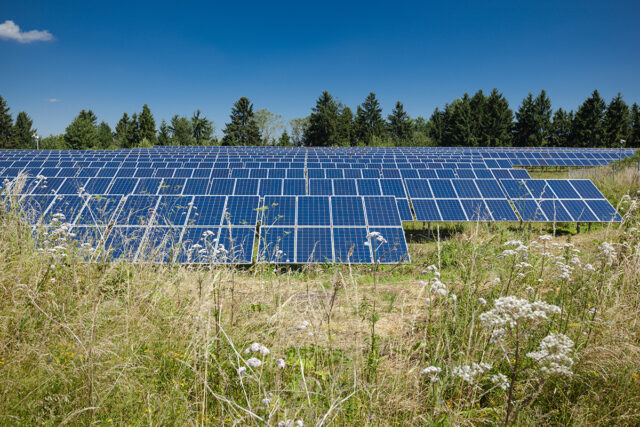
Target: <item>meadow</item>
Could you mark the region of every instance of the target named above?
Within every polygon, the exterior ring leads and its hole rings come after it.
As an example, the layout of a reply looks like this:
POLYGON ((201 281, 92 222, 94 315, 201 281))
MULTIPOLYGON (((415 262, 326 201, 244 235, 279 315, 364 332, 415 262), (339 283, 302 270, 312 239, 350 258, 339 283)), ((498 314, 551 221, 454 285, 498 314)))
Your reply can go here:
MULTIPOLYGON (((251 267, 85 263, 83 249, 67 242, 64 225, 37 249, 32 232, 16 211, 1 207, 0 224, 0 425, 380 425, 640 425, 640 176, 633 160, 619 165, 614 180, 611 167, 585 172, 624 216, 623 223, 576 228, 575 224, 492 224, 434 225, 410 224, 406 227, 412 263, 386 266, 314 265, 284 267, 258 264, 251 267)), ((373 245, 385 236, 371 236, 373 245)))

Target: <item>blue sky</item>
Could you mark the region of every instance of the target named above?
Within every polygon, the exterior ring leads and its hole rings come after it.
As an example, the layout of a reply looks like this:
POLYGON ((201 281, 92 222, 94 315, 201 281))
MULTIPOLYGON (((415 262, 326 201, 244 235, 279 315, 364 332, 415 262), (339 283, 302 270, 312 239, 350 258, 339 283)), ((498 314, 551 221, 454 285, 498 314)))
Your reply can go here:
MULTIPOLYGON (((0 40, 0 92, 13 111, 27 110, 42 135, 61 132, 82 108, 92 108, 100 118, 114 126, 124 111, 135 112, 148 103, 158 123, 176 113, 189 116, 198 108, 212 121, 220 135, 234 100, 247 95, 258 108, 266 108, 289 119, 307 115, 323 89, 354 109, 370 91, 376 92, 387 115, 399 99, 412 116, 429 116, 436 106, 441 106, 468 91, 501 89, 515 110, 527 93, 546 89, 555 107, 575 109, 596 87, 607 100, 620 91, 628 103, 640 101, 640 27, 640 2, 567 1, 435 2, 258 2, 202 2, 59 2, 25 1, 4 3, 0 11, 0 24, 10 19, 23 31, 49 31, 53 40, 24 42, 24 33, 0 40)), ((40 32, 31 38, 50 38, 40 32)))

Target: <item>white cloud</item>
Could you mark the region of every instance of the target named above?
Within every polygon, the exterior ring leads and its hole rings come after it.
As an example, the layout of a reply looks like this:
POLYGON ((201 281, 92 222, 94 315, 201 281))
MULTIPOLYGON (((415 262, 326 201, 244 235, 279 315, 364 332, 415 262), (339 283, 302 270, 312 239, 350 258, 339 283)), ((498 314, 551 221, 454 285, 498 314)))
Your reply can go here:
POLYGON ((10 40, 14 40, 20 43, 29 43, 37 41, 49 41, 54 39, 53 35, 47 30, 42 30, 21 31, 19 26, 11 20, 6 20, 4 23, 0 24, 0 39, 10 40))
POLYGON ((55 98, 47 98, 46 101, 50 103, 55 103, 59 102, 59 99, 55 98))

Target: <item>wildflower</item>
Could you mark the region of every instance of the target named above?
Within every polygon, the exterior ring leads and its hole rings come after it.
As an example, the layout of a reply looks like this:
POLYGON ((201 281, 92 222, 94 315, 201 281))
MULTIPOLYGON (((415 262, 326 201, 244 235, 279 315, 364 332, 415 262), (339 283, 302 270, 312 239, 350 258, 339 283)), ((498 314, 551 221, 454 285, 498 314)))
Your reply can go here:
POLYGON ((538 351, 527 353, 527 357, 534 359, 540 366, 541 372, 551 375, 555 374, 568 376, 572 375, 571 367, 573 364, 573 360, 570 356, 574 343, 570 338, 563 334, 551 333, 540 342, 538 351))
POLYGON ((585 266, 584 264, 583 270, 586 271, 592 272, 596 270, 595 269, 592 264, 586 264, 585 266))
POLYGON ((247 368, 243 366, 237 369, 237 373, 240 377, 244 377, 246 374, 246 372, 247 368))
POLYGON ((505 242, 503 246, 507 247, 508 246, 515 246, 517 247, 522 245, 522 242, 518 240, 512 240, 505 242))
POLYGON ((426 298, 425 301, 427 305, 430 305, 431 304, 431 300, 430 298, 426 298))
POLYGON ((268 407, 270 405, 271 401, 271 399, 267 398, 266 398, 262 399, 262 401, 263 405, 268 407))
POLYGON ((450 296, 453 302, 456 303, 457 301, 457 296, 455 294, 451 294, 451 296, 450 296))
POLYGON ((480 375, 484 374, 484 373, 492 368, 492 365, 483 362, 477 363, 474 362, 470 365, 465 365, 454 367, 452 372, 454 376, 458 376, 464 381, 470 384, 474 384, 475 378, 480 375))
POLYGON ((447 295, 446 285, 437 278, 435 279, 434 279, 433 283, 430 289, 431 293, 443 296, 447 295))
POLYGON ((481 297, 477 299, 477 302, 482 305, 486 305, 487 303, 487 301, 483 298, 481 297))
POLYGON ((497 277, 493 279, 493 283, 496 284, 497 284, 501 283, 501 279, 498 277, 497 277))
POLYGON ((508 378, 504 375, 500 373, 493 375, 490 378, 491 382, 498 387, 499 387, 504 390, 508 389, 509 383, 508 378))
POLYGON ((262 361, 254 357, 250 358, 251 359, 246 360, 246 364, 251 367, 253 368, 257 368, 261 366, 262 365, 262 361))
POLYGON ((420 374, 422 376, 427 376, 427 377, 430 381, 430 382, 434 383, 439 381, 439 375, 442 371, 442 369, 438 367, 434 366, 429 366, 421 371, 420 374))
POLYGON ((251 346, 246 349, 245 350, 244 354, 255 353, 260 353, 263 355, 267 355, 271 352, 270 351, 267 347, 259 343, 252 343, 251 346))
POLYGON ((426 282, 421 280, 421 281, 418 282, 418 285, 421 286, 426 286, 427 284, 426 282))
POLYGON ((547 241, 551 240, 551 236, 549 235, 541 235, 543 236, 539 236, 539 240, 543 241, 547 241))
POLYGON ((277 368, 280 369, 284 369, 286 365, 285 360, 281 358, 277 358, 275 362, 277 368))
POLYGON ((607 242, 603 242, 598 248, 600 252, 600 256, 606 264, 610 264, 616 259, 617 255, 616 251, 612 244, 607 242))
POLYGON ((310 322, 304 320, 296 327, 296 331, 297 329, 298 331, 303 330, 310 326, 311 326, 310 322))
POLYGON ((369 232, 366 237, 368 241, 369 240, 374 239, 381 243, 387 243, 387 240, 378 232, 369 232))

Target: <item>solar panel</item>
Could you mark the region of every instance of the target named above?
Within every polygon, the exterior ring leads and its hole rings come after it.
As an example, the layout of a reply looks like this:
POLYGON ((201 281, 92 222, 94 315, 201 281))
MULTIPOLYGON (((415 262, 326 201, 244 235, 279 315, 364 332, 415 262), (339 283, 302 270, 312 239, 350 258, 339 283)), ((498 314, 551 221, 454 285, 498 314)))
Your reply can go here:
POLYGON ((327 197, 313 196, 300 196, 297 201, 298 203, 298 212, 297 225, 301 226, 329 226, 331 223, 330 219, 329 198, 327 197))
POLYGON ((554 193, 556 194, 558 198, 565 199, 576 199, 580 197, 568 180, 563 180, 549 179, 551 180, 546 180, 547 184, 551 187, 554 193))
POLYGON ((135 189, 135 194, 144 194, 155 195, 158 191, 159 188, 162 181, 161 179, 151 178, 141 178, 138 182, 138 184, 135 189))
POLYGON ((255 227, 257 223, 257 217, 260 198, 256 196, 228 196, 223 219, 223 225, 247 226, 251 226, 255 227))
POLYGON ((184 229, 181 227, 149 227, 146 238, 139 248, 138 261, 157 263, 171 263, 178 262, 181 250, 180 243, 181 235, 184 229))
POLYGON ((507 197, 504 192, 500 186, 497 180, 493 179, 477 179, 475 182, 483 198, 488 199, 503 199, 507 197))
POLYGON ((546 216, 549 221, 554 222, 570 222, 574 220, 568 212, 567 212, 562 203, 558 200, 541 200, 539 203, 542 210, 546 216))
POLYGON ((590 208, 598 218, 601 222, 619 222, 623 219, 621 217, 609 202, 605 200, 587 200, 586 202, 590 208))
POLYGON ((126 199, 121 210, 116 220, 116 225, 138 225, 142 226, 148 224, 153 214, 159 199, 159 196, 143 195, 129 195, 126 199))
POLYGON ((519 220, 508 201, 505 199, 486 199, 485 202, 492 216, 494 221, 512 221, 514 222, 519 220))
POLYGON ((191 210, 188 217, 187 225, 196 226, 219 226, 222 222, 222 216, 226 200, 226 197, 222 196, 195 196, 193 200, 191 210))
POLYGON ((233 194, 234 189, 236 180, 228 178, 215 178, 210 180, 209 186, 206 194, 213 195, 228 195, 233 194))
POLYGON ((455 199, 436 199, 436 203, 440 212, 443 221, 466 221, 468 220, 462 207, 459 200, 455 199))
POLYGON ((246 264, 251 263, 255 234, 255 228, 249 227, 221 227, 219 240, 220 250, 226 250, 226 258, 223 262, 238 264, 246 264))
POLYGON ((209 180, 205 178, 192 178, 187 180, 183 192, 184 195, 206 195, 209 184, 209 180))
POLYGON ((380 179, 380 186, 382 190, 382 195, 390 196, 394 196, 398 198, 406 198, 407 196, 404 187, 402 179, 380 179))
POLYGON ((513 199, 528 198, 532 198, 531 194, 528 190, 526 185, 524 181, 520 180, 501 180, 500 183, 503 187, 509 197, 513 199))
MULTIPOLYGON (((138 226, 131 227, 123 226, 115 226, 109 233, 106 239, 105 244, 106 255, 105 260, 117 260, 134 261, 143 238, 146 231, 146 227, 138 226)), ((151 197, 149 196, 139 196, 142 197, 151 197)))
POLYGON ((155 223, 159 225, 172 226, 180 226, 186 223, 192 200, 192 196, 178 196, 170 195, 168 196, 162 196, 156 208, 155 223))
POLYGON ((432 193, 428 181, 423 179, 406 179, 405 182, 409 196, 409 197, 414 198, 432 198, 432 193))
POLYGON ((568 212, 572 217, 574 221, 579 222, 598 222, 598 217, 595 216, 591 210, 583 200, 562 200, 561 202, 568 212))
POLYGON ((282 179, 260 179, 259 194, 260 196, 271 195, 281 195, 282 193, 283 182, 282 179))
POLYGON ((513 203, 516 209, 523 221, 528 222, 548 222, 548 220, 543 212, 540 207, 537 201, 532 199, 512 199, 513 203))
POLYGON ((333 261, 333 256, 331 230, 329 227, 298 227, 296 235, 296 263, 320 263, 333 261))
POLYGON ((482 222, 493 221, 491 214, 486 205, 484 200, 478 199, 463 199, 459 201, 461 202, 466 215, 469 220, 474 222, 478 221, 482 222))
POLYGON ((433 199, 412 199, 412 203, 416 217, 417 221, 429 222, 434 221, 443 221, 435 202, 433 199))
POLYGON ((263 226, 260 230, 260 236, 258 252, 258 259, 261 262, 276 263, 291 263, 295 262, 295 229, 292 227, 269 227, 263 226))
POLYGON ((377 196, 382 195, 380 185, 378 179, 357 179, 356 182, 358 190, 358 194, 362 196, 377 196))
POLYGON ((332 197, 331 200, 333 226, 366 226, 362 197, 346 197, 332 197))
POLYGON ((586 199, 603 199, 605 198, 599 190, 595 186, 590 180, 568 180, 573 187, 579 194, 581 198, 586 199))
POLYGON ((73 195, 61 195, 56 197, 56 198, 48 209, 45 219, 45 223, 48 223, 57 215, 60 221, 73 224, 85 203, 85 199, 79 196, 73 195))
POLYGON ((258 179, 250 179, 238 178, 236 182, 234 193, 234 195, 258 195, 258 191, 259 181, 258 179))
POLYGON ((434 198, 442 199, 443 198, 457 198, 457 195, 451 182, 451 180, 445 179, 430 179, 428 181, 432 191, 434 198))
POLYGON ((477 188, 474 180, 470 179, 453 179, 452 182, 455 188, 457 193, 460 198, 469 198, 476 199, 481 198, 480 193, 477 188))
POLYGON ((356 181, 352 179, 333 179, 334 194, 338 196, 347 196, 354 195, 354 196, 358 194, 356 185, 356 181))
POLYGON ((372 238, 370 244, 373 253, 374 263, 390 263, 409 262, 410 260, 403 230, 401 227, 394 228, 380 227, 369 227, 369 233, 378 232, 387 242, 380 242, 372 238))
POLYGON ((266 196, 261 211, 262 213, 261 222, 263 226, 291 226, 295 225, 296 219, 296 196, 266 196))
POLYGON ((397 206, 401 221, 413 221, 413 215, 407 199, 403 199, 397 198, 396 201, 397 206))
POLYGON ((87 199, 87 202, 75 224, 83 225, 100 226, 109 225, 118 206, 123 197, 118 195, 93 195, 87 199))
POLYGON ((531 194, 534 199, 552 199, 556 198, 556 197, 553 191, 546 181, 547 180, 525 180, 524 182, 531 194))
POLYGON ((395 198, 388 196, 373 196, 364 198, 367 221, 368 226, 401 226, 401 222, 395 198))
POLYGON ((283 195, 293 195, 291 196, 300 195, 306 195, 306 180, 302 179, 285 179, 283 183, 283 195))
POLYGON ((372 258, 371 250, 369 245, 365 245, 367 233, 366 227, 341 227, 333 229, 333 238, 335 254, 335 262, 348 263, 372 263, 372 258))
POLYGON ((25 196, 25 198, 21 200, 21 206, 25 219, 32 224, 37 224, 41 219, 47 209, 55 198, 55 196, 49 195, 33 195, 31 196, 25 196))

